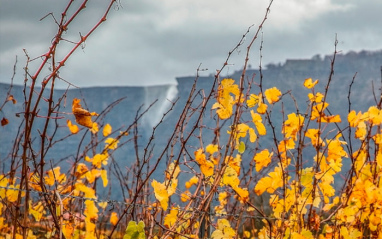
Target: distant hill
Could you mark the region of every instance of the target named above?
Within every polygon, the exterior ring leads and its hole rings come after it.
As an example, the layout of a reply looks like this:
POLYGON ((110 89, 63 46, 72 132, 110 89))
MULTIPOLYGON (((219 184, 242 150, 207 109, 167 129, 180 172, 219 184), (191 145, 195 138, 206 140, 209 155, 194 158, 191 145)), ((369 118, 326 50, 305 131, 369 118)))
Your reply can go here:
MULTIPOLYGON (((70 113, 72 98, 79 98, 84 99, 83 105, 92 111, 101 112, 114 102, 123 99, 111 109, 110 113, 99 119, 99 124, 108 123, 115 129, 119 127, 125 128, 133 123, 138 111, 142 105, 140 112, 144 110, 154 101, 159 100, 138 123, 138 144, 141 155, 151 134, 152 128, 158 123, 173 101, 179 97, 178 101, 173 110, 156 130, 153 143, 152 160, 154 161, 167 143, 183 109, 195 79, 194 75, 187 77, 176 77, 178 85, 170 85, 139 87, 96 87, 68 90, 65 100, 65 104, 60 107, 60 113, 70 113)), ((331 83, 329 96, 330 110, 345 115, 345 121, 348 110, 348 88, 354 76, 356 75, 351 94, 351 108, 356 110, 365 109, 374 104, 374 97, 381 97, 381 80, 382 50, 370 52, 364 51, 337 55, 335 63, 333 79, 331 83), (372 93, 373 86, 375 95, 372 93)), ((321 57, 317 55, 309 59, 294 59, 288 60, 283 64, 267 64, 262 71, 264 89, 275 86, 284 93, 291 91, 295 98, 301 111, 305 111, 308 90, 303 87, 303 80, 310 77, 321 80, 316 90, 323 91, 329 75, 332 55, 321 57)), ((66 126, 66 119, 75 120, 72 114, 59 114, 65 118, 57 120, 58 129, 53 140, 57 142, 52 149, 46 156, 47 164, 59 164, 66 168, 80 156, 86 145, 83 141, 84 130, 76 135, 70 135, 69 131, 66 126), (63 141, 57 141, 65 137, 69 137, 63 141)), ((13 86, 12 93, 14 98, 19 102, 15 105, 7 104, 0 114, 0 118, 6 117, 11 122, 7 125, 0 128, 0 173, 5 172, 9 169, 9 155, 16 152, 11 151, 16 136, 23 116, 23 86, 13 86)), ((117 153, 113 155, 113 159, 119 164, 120 169, 127 167, 136 159, 132 136, 117 153)), ((199 77, 197 84, 197 91, 199 91, 194 102, 195 108, 202 100, 203 92, 210 92, 214 79, 213 75, 208 77, 199 77)), ((213 129, 207 129, 214 126, 214 112, 210 110, 212 104, 209 104, 203 120, 207 128, 203 132, 205 143, 213 138, 213 129)), ((258 92, 256 85, 260 80, 260 71, 256 69, 248 69, 246 75, 248 80, 254 76, 255 83, 252 90, 253 94, 258 92)), ((284 107, 284 114, 295 112, 293 100, 285 96, 284 107)), ((191 153, 200 145, 197 135, 193 135, 187 146, 191 153)), ((6 84, 0 84, 0 100, 3 100, 10 85, 6 84)), ((163 167, 167 163, 165 159, 153 177, 163 178, 163 167)), ((273 109, 273 115, 278 117, 277 121, 281 122, 282 117, 280 105, 273 109)), ((190 122, 186 128, 185 133, 189 132, 195 119, 193 115, 189 115, 190 122)), ((37 121, 35 132, 35 142, 39 143, 38 130, 42 125, 37 121)), ((238 81, 242 72, 238 71, 228 77, 238 81)), ((64 90, 55 90, 56 100, 64 94, 64 90)), ((53 120, 49 132, 54 133, 55 124, 53 120)), ((91 140, 87 133, 84 142, 91 140)), ((277 130, 281 133, 280 122, 277 130)), ((40 109, 41 114, 48 109, 40 109)), ((118 193, 114 193, 115 197, 119 197, 118 193)))

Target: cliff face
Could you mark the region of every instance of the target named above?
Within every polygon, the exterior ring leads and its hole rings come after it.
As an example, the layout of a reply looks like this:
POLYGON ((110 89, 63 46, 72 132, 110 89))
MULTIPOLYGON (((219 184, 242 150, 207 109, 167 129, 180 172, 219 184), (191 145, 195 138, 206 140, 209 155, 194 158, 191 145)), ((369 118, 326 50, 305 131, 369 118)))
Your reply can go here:
MULTIPOLYGON (((62 164, 64 168, 69 168, 71 162, 78 158, 85 146, 85 142, 90 141, 90 133, 87 133, 83 141, 84 131, 68 137, 70 133, 66 126, 66 119, 74 121, 74 117, 71 113, 71 103, 74 97, 83 99, 82 106, 100 114, 105 110, 110 112, 98 120, 101 124, 108 123, 115 129, 124 129, 133 123, 137 115, 145 110, 152 102, 157 101, 138 123, 138 146, 141 154, 153 129, 158 123, 174 101, 178 100, 173 111, 167 115, 155 132, 152 155, 154 161, 158 154, 165 146, 183 110, 194 81, 196 77, 177 77, 178 85, 170 85, 143 87, 100 87, 77 89, 71 89, 67 92, 58 114, 63 119, 52 120, 49 131, 52 136, 55 131, 54 140, 55 144, 45 158, 48 165, 62 164), (120 99, 121 101, 110 108, 107 107, 120 99), (59 128, 55 133, 56 123, 59 128), (63 142, 58 140, 67 137, 63 142)), ((374 97, 380 97, 381 75, 382 51, 370 52, 350 53, 337 56, 334 71, 334 76, 330 86, 329 99, 330 111, 346 115, 348 111, 348 88, 354 76, 356 75, 351 94, 351 108, 357 110, 366 109, 374 103, 374 97), (374 83, 374 95, 371 91, 374 83)), ((304 79, 310 77, 321 80, 316 90, 323 92, 329 75, 331 56, 322 57, 317 56, 308 60, 289 60, 283 65, 269 65, 262 71, 264 88, 276 86, 284 93, 291 91, 303 113, 306 108, 307 95, 310 91, 303 87, 304 79)), ((11 122, 7 125, 0 128, 0 173, 5 172, 9 169, 9 156, 16 136, 23 118, 23 86, 14 86, 12 90, 13 97, 19 101, 16 105, 7 104, 0 113, 0 118, 5 117, 11 122)), ((128 167, 136 158, 133 141, 129 140, 121 148, 113 157, 115 161, 119 163, 120 168, 128 167)), ((203 95, 211 90, 213 83, 213 77, 200 77, 197 82, 197 92, 194 104, 195 108, 201 102, 203 95)), ((207 128, 202 132, 207 142, 213 138, 213 129, 207 129, 214 126, 214 114, 209 103, 201 123, 207 128)), ((276 125, 280 125, 282 118, 281 111, 283 110, 286 115, 295 111, 295 104, 290 98, 286 96, 283 109, 278 106, 273 109, 274 116, 278 116, 276 125)), ((34 141, 37 145, 40 141, 38 131, 42 128, 44 119, 40 118, 36 123, 34 141)), ((247 79, 254 77, 255 84, 260 83, 260 74, 258 70, 247 70, 247 79)), ((189 143, 190 152, 200 145, 199 141, 194 134, 189 143)), ((188 134, 195 123, 196 118, 191 113, 188 117, 189 123, 185 130, 188 134)), ((4 99, 9 85, 0 83, 0 100, 4 99)), ((54 92, 55 102, 66 92, 60 89, 54 92)), ((154 177, 163 177, 164 160, 154 177)), ((239 81, 241 72, 236 72, 229 77, 239 81)), ((251 93, 259 93, 254 83, 251 93)), ((40 112, 42 116, 47 109, 41 108, 40 112)), ((102 150, 102 146, 97 146, 97 150, 102 150)), ((346 117, 342 117, 345 122, 346 117)), ((281 132, 280 128, 276 129, 281 132)))

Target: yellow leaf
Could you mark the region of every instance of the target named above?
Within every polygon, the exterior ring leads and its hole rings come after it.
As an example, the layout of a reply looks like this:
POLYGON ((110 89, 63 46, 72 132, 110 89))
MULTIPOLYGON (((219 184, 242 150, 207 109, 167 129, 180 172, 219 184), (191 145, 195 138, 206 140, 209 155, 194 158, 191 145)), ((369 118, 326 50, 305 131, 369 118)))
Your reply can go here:
POLYGON ((304 83, 304 87, 305 87, 309 89, 310 89, 315 86, 318 82, 318 80, 315 80, 313 83, 312 78, 308 78, 306 79, 305 79, 304 83))
POLYGON ((271 157, 273 156, 273 152, 271 153, 269 153, 268 149, 266 149, 258 153, 254 156, 254 160, 256 163, 256 171, 258 172, 264 167, 268 166, 271 161, 271 157))
POLYGON ((93 189, 89 187, 88 187, 82 183, 76 183, 75 186, 75 190, 77 190, 84 193, 86 198, 92 198, 96 199, 95 193, 94 189, 93 189))
POLYGON ((272 87, 274 88, 267 89, 264 94, 265 94, 265 96, 267 100, 270 104, 273 104, 279 101, 280 97, 282 94, 280 90, 279 91, 276 87, 272 87))
POLYGON ((2 187, 7 187, 8 183, 8 179, 2 174, 0 174, 0 186, 1 186, 0 189, 0 198, 5 198, 6 192, 7 191, 3 188, 1 188, 2 187))
POLYGON ((101 174, 100 170, 96 169, 91 169, 91 170, 87 172, 85 176, 89 183, 93 183, 95 179, 99 177, 101 174))
POLYGON ((194 176, 189 180, 189 181, 185 183, 185 185, 187 189, 191 187, 195 184, 197 184, 199 180, 198 177, 194 176))
POLYGON ((222 182, 224 185, 228 185, 232 187, 233 188, 238 187, 238 186, 240 183, 240 181, 238 177, 238 173, 231 167, 228 166, 225 171, 222 178, 222 182))
POLYGON ((195 161, 199 164, 201 171, 206 177, 212 176, 214 172, 214 164, 210 161, 206 159, 206 155, 203 153, 203 149, 198 149, 198 150, 194 152, 195 157, 195 161))
POLYGON ((160 203, 164 211, 166 211, 168 207, 169 196, 165 184, 160 183, 158 182, 154 179, 151 184, 152 188, 153 186, 155 196, 156 198, 160 203))
POLYGON ((284 122, 282 130, 282 133, 284 133, 286 138, 291 138, 294 140, 298 139, 297 138, 297 134, 301 128, 304 124, 304 117, 301 115, 297 115, 294 113, 292 113, 288 115, 288 119, 284 122))
POLYGON ((214 144, 209 144, 206 148, 206 152, 208 152, 210 154, 215 154, 213 153, 218 152, 218 145, 214 144))
POLYGON ((77 134, 79 131, 79 129, 77 125, 72 124, 72 123, 68 118, 67 123, 67 125, 69 129, 72 134, 77 134))
POLYGON ((65 220, 65 222, 62 228, 62 231, 66 239, 71 239, 73 236, 74 229, 73 225, 69 221, 65 220))
POLYGON ((64 174, 60 174, 60 168, 59 166, 51 170, 47 171, 48 176, 46 176, 44 177, 46 185, 53 186, 55 181, 56 181, 60 184, 64 183, 66 180, 66 175, 64 174))
POLYGON ((260 195, 265 191, 269 192, 267 193, 272 193, 278 188, 283 186, 283 181, 282 170, 280 166, 276 167, 275 167, 274 171, 268 174, 269 176, 261 178, 257 184, 256 185, 254 190, 257 195, 260 195))
POLYGON ((329 116, 325 115, 322 117, 322 121, 320 122, 329 123, 340 123, 341 121, 340 115, 331 115, 329 116))
POLYGON ((86 173, 89 171, 88 167, 84 164, 83 163, 79 163, 77 166, 77 168, 75 174, 77 178, 84 178, 86 173))
POLYGON ((118 146, 119 141, 113 138, 110 137, 106 139, 105 142, 105 149, 110 149, 115 150, 118 146))
POLYGON ((170 214, 167 214, 164 220, 164 224, 167 228, 171 228, 176 222, 178 218, 177 217, 179 208, 175 207, 170 210, 170 214))
POLYGON ((320 103, 322 100, 324 96, 324 95, 319 92, 318 91, 315 95, 311 93, 308 94, 308 97, 311 102, 320 103))
POLYGON ((242 203, 246 202, 249 198, 249 193, 247 189, 243 189, 237 186, 232 188, 236 191, 235 192, 239 195, 239 201, 242 203))
POLYGON ((251 108, 257 105, 259 102, 261 98, 257 95, 255 94, 251 94, 249 97, 248 101, 247 99, 247 104, 249 108, 251 108))
POLYGON ((253 128, 249 128, 248 131, 250 139, 250 142, 253 143, 257 140, 257 136, 253 128))
POLYGON ((177 178, 180 172, 180 168, 178 164, 175 168, 175 164, 173 161, 168 167, 168 168, 165 173, 166 177, 166 179, 168 179, 177 178))
POLYGON ((361 121, 358 125, 355 133, 355 137, 361 140, 364 140, 365 139, 367 134, 367 130, 366 125, 364 121, 361 121))
POLYGON ((98 209, 95 204, 95 202, 91 200, 85 200, 85 206, 84 215, 89 219, 97 219, 98 217, 98 209))
POLYGON ((228 119, 232 114, 233 109, 231 104, 227 105, 223 105, 217 102, 213 104, 212 109, 217 109, 216 113, 217 113, 220 119, 228 119))
POLYGON ((190 200, 191 199, 190 194, 191 193, 187 190, 181 194, 180 197, 180 198, 182 202, 186 202, 190 200))
POLYGON ((103 169, 101 171, 101 177, 103 181, 103 185, 105 188, 108 184, 107 171, 108 170, 103 169))
POLYGON ((98 124, 95 122, 94 121, 90 130, 93 134, 96 134, 99 130, 98 124))
POLYGON ((217 229, 212 233, 211 238, 214 239, 230 239, 235 238, 236 234, 235 231, 230 225, 229 221, 226 219, 218 219, 217 225, 217 229))
POLYGON ((103 165, 107 165, 108 158, 108 154, 106 153, 102 154, 97 154, 92 158, 94 159, 86 158, 85 156, 85 160, 93 163, 91 164, 98 168, 101 168, 101 164, 103 165))
POLYGON ((262 124, 262 119, 260 115, 256 113, 252 110, 250 111, 252 119, 252 120, 255 125, 257 130, 260 135, 266 135, 266 129, 263 123, 262 124))
POLYGON ((93 122, 91 119, 92 116, 97 116, 98 114, 94 112, 90 113, 90 112, 82 108, 80 102, 82 100, 75 98, 73 100, 72 107, 72 111, 76 119, 76 122, 81 125, 89 128, 93 128, 93 122))
POLYGON ((103 129, 103 136, 106 137, 111 134, 112 130, 112 126, 111 128, 110 124, 106 124, 103 129))
POLYGON ((265 104, 261 102, 259 104, 259 108, 258 106, 257 111, 259 114, 265 114, 265 113, 267 110, 268 106, 265 104))
POLYGON ((38 223, 41 219, 43 215, 44 209, 44 205, 43 207, 41 200, 40 203, 39 201, 37 205, 33 206, 32 207, 32 203, 33 202, 29 201, 29 214, 33 215, 33 216, 38 223))
POLYGON ((112 212, 111 215, 110 219, 110 223, 115 226, 117 223, 119 218, 118 217, 117 213, 116 212, 112 212))

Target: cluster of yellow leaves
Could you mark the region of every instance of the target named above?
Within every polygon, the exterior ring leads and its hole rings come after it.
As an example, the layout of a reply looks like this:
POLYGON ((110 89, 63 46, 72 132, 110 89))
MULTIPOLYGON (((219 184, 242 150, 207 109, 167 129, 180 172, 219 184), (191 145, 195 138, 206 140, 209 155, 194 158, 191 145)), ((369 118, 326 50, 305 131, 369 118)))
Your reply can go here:
POLYGON ((180 168, 178 164, 176 167, 174 162, 172 162, 169 166, 166 173, 166 180, 162 183, 159 182, 154 179, 151 184, 154 190, 155 198, 159 201, 161 206, 165 212, 167 210, 168 206, 169 197, 173 195, 176 191, 178 183, 178 179, 177 178, 179 174, 180 170, 180 168))
POLYGON ((227 156, 225 160, 225 162, 227 165, 222 178, 222 184, 230 186, 237 194, 239 196, 238 198, 240 202, 246 202, 249 198, 249 194, 248 190, 244 188, 244 189, 239 186, 240 183, 239 174, 240 176, 241 164, 242 159, 240 154, 237 154, 235 158, 231 156, 227 156))
POLYGON ((278 188, 283 186, 283 174, 281 166, 280 165, 276 167, 275 167, 274 171, 269 173, 267 177, 264 177, 259 180, 254 189, 254 190, 257 195, 261 195, 262 194, 266 191, 269 193, 274 193, 274 191, 278 188))
POLYGON ((224 192, 220 192, 218 196, 218 200, 220 204, 220 205, 215 206, 214 208, 216 213, 219 214, 226 214, 225 206, 227 205, 228 201, 227 196, 228 198, 228 194, 225 190, 224 192))
POLYGON ((236 233, 235 231, 230 225, 229 221, 225 219, 219 219, 217 223, 217 227, 215 231, 211 234, 211 238, 214 239, 232 239, 236 237, 236 233))
POLYGON ((288 115, 288 119, 284 122, 282 130, 282 132, 285 136, 285 138, 292 138, 294 142, 295 141, 297 140, 297 134, 300 130, 304 124, 304 117, 301 115, 297 115, 294 113, 292 113, 288 115))
POLYGON ((205 153, 203 153, 203 149, 201 148, 194 152, 195 157, 195 161, 198 163, 201 170, 201 171, 205 177, 209 177, 213 175, 214 172, 215 162, 217 162, 212 159, 215 159, 211 157, 212 160, 208 160, 205 153))
POLYGON ((233 111, 233 106, 238 102, 243 100, 241 96, 240 97, 241 93, 239 88, 238 85, 234 84, 234 80, 232 79, 223 79, 220 84, 218 90, 217 99, 217 103, 213 104, 212 109, 217 109, 217 113, 220 119, 227 119, 232 115, 233 111))
POLYGON ((267 105, 263 103, 263 98, 262 93, 257 94, 259 95, 254 94, 250 94, 249 98, 246 103, 247 103, 248 107, 251 108, 257 106, 257 113, 261 114, 265 114, 266 111, 268 107, 267 105))

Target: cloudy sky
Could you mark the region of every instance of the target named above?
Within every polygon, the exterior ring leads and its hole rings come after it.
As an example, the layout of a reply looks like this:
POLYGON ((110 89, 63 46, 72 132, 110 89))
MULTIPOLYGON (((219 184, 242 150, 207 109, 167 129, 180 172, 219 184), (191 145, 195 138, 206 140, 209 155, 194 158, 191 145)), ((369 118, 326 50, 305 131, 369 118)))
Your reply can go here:
MULTIPOLYGON (((121 6, 113 8, 107 20, 86 42, 83 49, 79 49, 60 72, 60 76, 77 86, 84 87, 90 86, 143 85, 174 83, 176 76, 186 76, 195 75, 198 65, 202 62, 202 67, 207 69, 202 75, 214 74, 223 64, 228 52, 236 45, 249 26, 253 25, 244 45, 233 54, 228 66, 223 74, 228 74, 242 67, 247 45, 263 18, 269 0, 130 0, 120 0, 121 6)), ((338 49, 344 52, 382 49, 382 0, 274 0, 269 17, 263 28, 263 39, 262 64, 283 62, 287 59, 311 58, 315 54, 327 55, 333 52, 336 33, 339 41, 338 49)), ((47 13, 52 13, 58 19, 68 1, 36 0, 0 0, 0 82, 6 83, 10 82, 16 57, 18 59, 15 83, 21 84, 24 79, 22 69, 26 61, 24 48, 32 59, 46 53, 57 28, 53 18, 49 16, 40 21, 47 13)), ((109 1, 89 1, 87 7, 64 35, 67 40, 78 41, 80 33, 85 34, 99 19, 109 1)), ((259 66, 259 40, 251 51, 250 62, 254 69, 259 66)), ((57 57, 61 59, 72 45, 68 43, 62 43, 57 57)), ((42 59, 38 58, 28 65, 32 74, 42 59)), ((66 87, 65 83, 61 82, 60 87, 66 87)), ((76 0, 76 7, 82 1, 76 0)))

